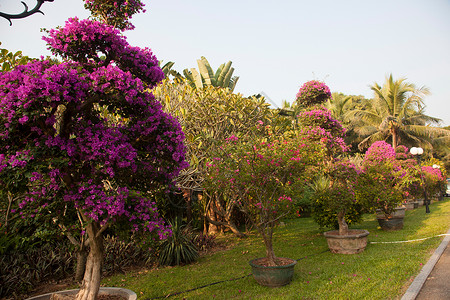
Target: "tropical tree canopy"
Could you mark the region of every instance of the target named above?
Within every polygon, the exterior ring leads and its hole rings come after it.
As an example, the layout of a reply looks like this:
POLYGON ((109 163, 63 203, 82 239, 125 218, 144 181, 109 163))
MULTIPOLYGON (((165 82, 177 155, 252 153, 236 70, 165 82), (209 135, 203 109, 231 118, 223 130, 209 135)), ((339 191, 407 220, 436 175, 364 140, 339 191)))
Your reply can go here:
POLYGON ((401 143, 405 145, 420 145, 425 148, 432 148, 438 137, 443 136, 449 136, 449 131, 436 127, 429 126, 439 124, 441 120, 427 115, 423 112, 425 107, 423 98, 430 93, 427 87, 417 88, 414 84, 406 82, 406 78, 394 79, 391 73, 386 79, 382 86, 375 82, 370 88, 374 93, 374 98, 367 102, 367 106, 361 109, 355 109, 351 114, 361 122, 361 126, 355 129, 363 139, 358 145, 360 149, 366 148, 376 141, 383 140, 390 141, 394 149, 401 143))

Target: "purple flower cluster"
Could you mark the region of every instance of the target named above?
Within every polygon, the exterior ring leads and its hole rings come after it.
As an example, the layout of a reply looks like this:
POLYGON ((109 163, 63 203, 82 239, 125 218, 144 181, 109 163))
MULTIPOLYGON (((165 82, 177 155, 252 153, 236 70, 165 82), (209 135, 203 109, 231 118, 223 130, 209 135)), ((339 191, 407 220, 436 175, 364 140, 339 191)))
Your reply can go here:
POLYGON ((299 121, 305 126, 320 127, 330 132, 335 136, 339 136, 344 137, 346 130, 338 120, 334 119, 331 115, 330 111, 323 107, 318 107, 320 108, 315 107, 301 112, 298 116, 299 121))
POLYGON ((164 78, 164 74, 158 65, 158 61, 150 49, 146 48, 133 47, 128 44, 125 37, 121 35, 119 31, 112 26, 96 21, 86 19, 70 18, 62 28, 49 30, 49 37, 42 37, 47 43, 54 54, 86 64, 93 62, 108 64, 112 62, 125 72, 129 72, 140 79, 151 87, 153 87, 164 78), (102 55, 106 56, 104 60, 100 59, 102 55))
POLYGON ((316 80, 312 80, 307 82, 303 84, 296 96, 297 102, 305 106, 309 106, 314 104, 318 104, 322 103, 328 99, 332 97, 329 87, 322 82, 316 80))
POLYGON ((348 151, 349 149, 343 138, 345 135, 346 130, 339 121, 332 118, 331 114, 325 107, 313 107, 301 112, 298 116, 299 121, 303 127, 301 132, 309 136, 312 141, 319 141, 325 144, 329 152, 342 153, 348 151))
POLYGON ((160 236, 166 236, 169 230, 158 216, 155 204, 137 191, 149 192, 154 188, 173 184, 173 180, 187 164, 185 157, 184 135, 178 120, 165 112, 148 89, 162 79, 164 75, 150 49, 131 48, 117 29, 94 21, 86 20, 80 21, 75 18, 68 21, 65 27, 50 31, 50 37, 45 38, 55 54, 61 54, 67 61, 59 63, 41 59, 0 74, 0 182, 5 188, 22 195, 24 200, 20 204, 20 214, 27 210, 34 214, 39 207, 64 207, 69 203, 93 221, 102 224, 115 221, 119 217, 128 218, 135 230, 157 231, 160 236), (106 55, 106 60, 99 59, 100 54, 106 55), (15 180, 11 173, 17 174, 15 180))
POLYGON ((394 161, 396 157, 396 155, 395 151, 392 146, 384 141, 378 141, 376 142, 375 142, 370 146, 366 152, 364 159, 365 164, 369 163, 374 164, 385 161, 394 161))

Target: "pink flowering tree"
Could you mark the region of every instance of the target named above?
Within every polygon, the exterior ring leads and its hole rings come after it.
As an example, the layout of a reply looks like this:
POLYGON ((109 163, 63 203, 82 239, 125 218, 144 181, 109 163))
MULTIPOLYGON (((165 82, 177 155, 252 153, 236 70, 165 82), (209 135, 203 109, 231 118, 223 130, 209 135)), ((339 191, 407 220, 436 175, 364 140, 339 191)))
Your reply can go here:
POLYGON ((446 181, 446 179, 440 169, 436 168, 434 168, 431 166, 422 166, 422 170, 425 183, 427 190, 431 196, 432 195, 440 194, 444 188, 446 181))
MULTIPOLYGON (((280 136, 266 135, 265 137, 257 138, 240 137, 232 136, 224 141, 222 146, 208 165, 209 172, 204 184, 237 205, 249 218, 262 237, 266 248, 266 258, 269 265, 274 266, 279 263, 274 253, 272 240, 274 229, 279 220, 290 212, 294 198, 300 196, 307 180, 308 175, 314 171, 325 153, 318 143, 309 143, 307 136, 297 135, 290 135, 280 136)), ((271 127, 266 127, 269 131, 271 127)))
POLYGON ((387 217, 393 212, 395 207, 401 205, 404 197, 407 193, 411 183, 413 169, 410 170, 406 168, 406 165, 396 160, 396 157, 403 157, 401 154, 397 155, 393 147, 389 144, 383 141, 377 141, 370 146, 366 152, 363 163, 363 172, 360 177, 358 183, 357 198, 366 203, 369 209, 376 210, 381 210, 387 217))
POLYGON ((67 21, 64 27, 52 30, 44 38, 53 53, 61 56, 65 60, 60 63, 42 58, 0 75, 0 182, 4 188, 21 196, 15 212, 23 217, 31 217, 35 214, 49 214, 57 224, 64 224, 64 219, 79 218, 83 223, 82 232, 83 240, 90 249, 78 299, 95 299, 99 290, 103 255, 103 232, 120 220, 126 220, 132 231, 150 232, 161 239, 170 234, 170 230, 159 216, 154 202, 148 196, 148 192, 171 185, 175 176, 187 165, 185 158, 184 135, 177 120, 164 112, 149 90, 164 77, 156 58, 148 48, 143 49, 130 46, 120 32, 112 26, 97 21, 72 18, 67 21))
POLYGON ((339 121, 333 118, 330 111, 320 105, 332 96, 330 90, 323 82, 313 80, 304 84, 297 95, 297 104, 303 109, 297 116, 300 132, 307 135, 312 143, 317 143, 322 145, 326 152, 322 162, 322 167, 319 173, 315 174, 311 184, 314 191, 312 198, 313 219, 321 226, 337 226, 341 235, 348 235, 348 224, 357 222, 361 219, 362 211, 362 204, 357 201, 355 195, 355 188, 358 175, 360 171, 355 165, 346 159, 341 158, 348 152, 349 147, 344 140, 346 130, 339 121))

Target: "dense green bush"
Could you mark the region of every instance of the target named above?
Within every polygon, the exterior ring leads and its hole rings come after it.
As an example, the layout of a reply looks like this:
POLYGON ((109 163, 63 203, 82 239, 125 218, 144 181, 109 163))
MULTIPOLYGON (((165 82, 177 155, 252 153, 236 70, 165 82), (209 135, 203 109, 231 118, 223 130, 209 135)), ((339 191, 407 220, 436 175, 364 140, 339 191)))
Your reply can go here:
MULTIPOLYGON (((329 198, 331 191, 319 191, 314 194, 314 199, 312 203, 312 216, 314 220, 321 228, 325 228, 338 229, 339 227, 338 220, 337 211, 329 206, 330 200, 329 198)), ((364 209, 363 205, 359 202, 355 202, 347 207, 344 218, 347 224, 350 225, 355 224, 361 222, 364 209)))
POLYGON ((18 294, 28 292, 39 283, 52 279, 61 279, 73 274, 73 266, 76 258, 71 254, 66 243, 60 243, 57 245, 45 244, 38 248, 28 248, 25 252, 19 251, 10 251, 0 255, 0 297, 17 297, 18 294))
MULTIPOLYGON (((66 240, 59 241, 58 243, 51 242, 47 243, 34 239, 32 244, 24 243, 24 239, 20 236, 8 234, 0 234, 0 297, 17 297, 17 295, 29 292, 36 286, 41 283, 50 280, 57 280, 73 276, 76 262, 76 254, 73 250, 73 246, 66 240)), ((133 237, 126 241, 114 236, 107 235, 104 240, 105 254, 105 258, 103 264, 103 273, 110 275, 114 273, 125 271, 127 268, 135 266, 153 265, 157 259, 154 251, 147 249, 152 246, 147 242, 144 244, 133 237)), ((209 245, 213 242, 202 242, 209 245)))

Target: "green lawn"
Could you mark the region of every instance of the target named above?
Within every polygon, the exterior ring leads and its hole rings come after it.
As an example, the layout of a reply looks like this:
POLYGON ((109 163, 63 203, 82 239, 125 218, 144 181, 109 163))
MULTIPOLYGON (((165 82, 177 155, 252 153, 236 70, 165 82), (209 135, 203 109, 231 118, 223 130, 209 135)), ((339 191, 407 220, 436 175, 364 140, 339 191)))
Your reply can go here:
POLYGON ((264 256, 264 248, 259 236, 252 235, 247 239, 239 240, 230 235, 220 238, 223 244, 232 245, 228 249, 203 257, 195 264, 178 267, 168 267, 129 273, 103 279, 102 284, 106 286, 119 286, 128 288, 138 293, 138 299, 152 299, 187 290, 194 290, 174 296, 169 299, 354 299, 395 299, 400 297, 444 238, 434 236, 446 233, 450 226, 450 200, 447 200, 431 204, 431 214, 425 214, 425 207, 407 211, 403 230, 392 232, 384 232, 380 229, 373 215, 366 215, 363 223, 353 227, 370 230, 369 242, 383 242, 400 241, 432 237, 423 241, 404 243, 369 244, 363 253, 354 255, 331 254, 328 250, 326 241, 318 227, 311 218, 286 220, 284 226, 277 229, 275 236, 275 251, 278 256, 298 259, 293 280, 289 285, 279 288, 270 288, 259 286, 251 276, 247 276, 251 271, 248 260, 264 256), (210 285, 200 289, 194 289, 206 285, 210 285), (225 281, 214 285, 208 284, 225 281))

